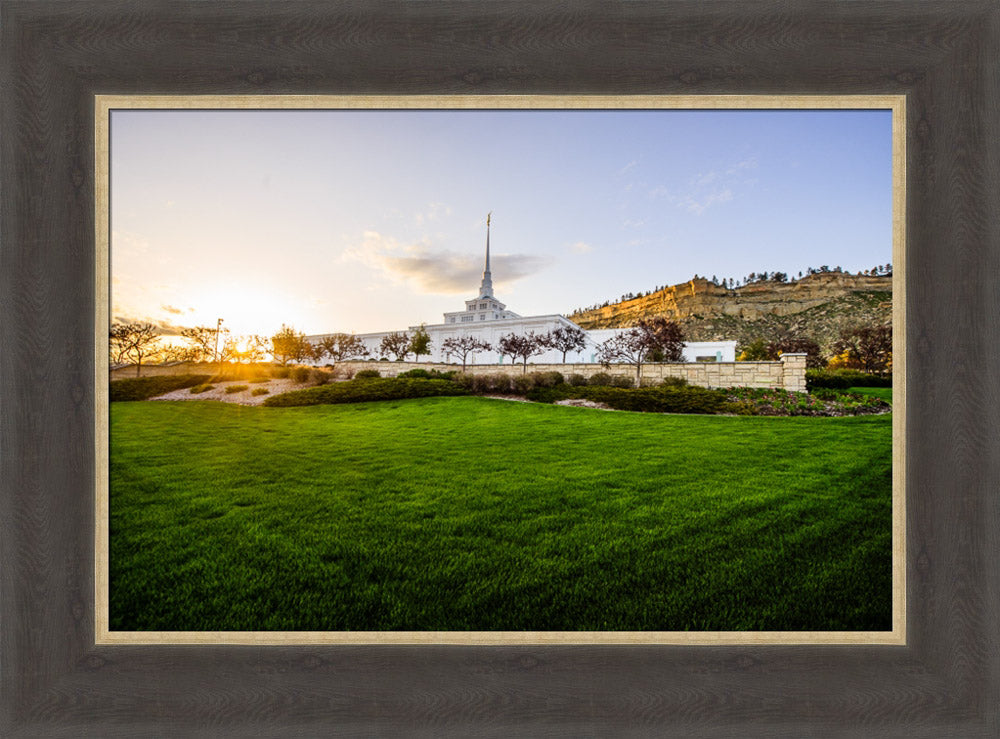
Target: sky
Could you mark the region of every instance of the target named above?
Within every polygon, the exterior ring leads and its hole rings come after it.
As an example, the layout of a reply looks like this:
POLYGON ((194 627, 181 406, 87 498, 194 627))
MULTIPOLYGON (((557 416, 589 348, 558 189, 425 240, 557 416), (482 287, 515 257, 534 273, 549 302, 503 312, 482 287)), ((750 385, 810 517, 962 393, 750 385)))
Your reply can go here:
POLYGON ((483 271, 487 214, 491 212, 491 273, 497 297, 520 315, 558 314, 699 276, 738 279, 752 272, 783 271, 791 275, 822 264, 855 272, 891 262, 892 219, 891 112, 887 111, 546 110, 118 111, 111 118, 111 281, 113 320, 150 320, 169 334, 194 325, 215 326, 219 317, 233 334, 272 334, 285 324, 307 334, 399 330, 421 323, 433 324, 477 294, 483 271))

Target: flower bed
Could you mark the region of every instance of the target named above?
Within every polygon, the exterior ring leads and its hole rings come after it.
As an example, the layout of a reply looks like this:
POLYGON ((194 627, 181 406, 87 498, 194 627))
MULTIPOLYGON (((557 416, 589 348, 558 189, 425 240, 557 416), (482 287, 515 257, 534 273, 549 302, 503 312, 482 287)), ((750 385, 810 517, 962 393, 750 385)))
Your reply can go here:
POLYGON ((860 394, 826 389, 816 389, 810 394, 774 389, 757 389, 738 387, 726 389, 728 401, 735 413, 748 415, 791 416, 842 416, 886 413, 891 410, 891 405, 885 401, 877 398, 860 394))

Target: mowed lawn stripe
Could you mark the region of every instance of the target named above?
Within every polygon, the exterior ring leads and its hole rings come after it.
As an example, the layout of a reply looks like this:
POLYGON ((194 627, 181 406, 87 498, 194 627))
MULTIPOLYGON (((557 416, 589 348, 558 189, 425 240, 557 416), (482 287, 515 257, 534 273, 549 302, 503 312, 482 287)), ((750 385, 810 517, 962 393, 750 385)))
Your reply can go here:
POLYGON ((891 537, 891 420, 888 415, 844 418, 677 416, 615 412, 462 397, 296 408, 258 408, 199 401, 114 403, 111 409, 111 628, 137 630, 880 630, 890 629, 891 537))

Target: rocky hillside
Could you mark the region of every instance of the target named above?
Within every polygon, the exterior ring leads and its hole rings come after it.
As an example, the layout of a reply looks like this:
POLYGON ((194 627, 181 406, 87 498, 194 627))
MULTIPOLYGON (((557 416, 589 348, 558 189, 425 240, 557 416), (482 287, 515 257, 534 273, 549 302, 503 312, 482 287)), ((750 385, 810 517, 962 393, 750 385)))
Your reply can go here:
POLYGON ((663 316, 682 325, 689 340, 737 340, 741 346, 761 337, 769 342, 785 334, 810 337, 817 341, 826 353, 843 328, 858 323, 889 323, 892 315, 892 276, 857 275, 841 272, 814 273, 788 282, 760 281, 732 289, 717 285, 703 278, 667 287, 644 296, 568 315, 569 319, 587 329, 631 326, 644 317, 663 316))

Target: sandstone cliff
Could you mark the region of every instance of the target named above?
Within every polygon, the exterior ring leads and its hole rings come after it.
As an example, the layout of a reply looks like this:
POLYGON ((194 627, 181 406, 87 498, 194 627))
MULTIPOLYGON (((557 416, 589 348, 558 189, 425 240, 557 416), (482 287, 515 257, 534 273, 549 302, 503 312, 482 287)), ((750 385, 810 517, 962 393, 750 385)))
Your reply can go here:
POLYGON ((586 329, 631 326, 644 317, 663 316, 682 325, 689 340, 737 340, 741 345, 760 338, 770 341, 786 333, 814 338, 826 352, 842 329, 852 324, 873 322, 884 323, 891 321, 892 276, 853 275, 842 271, 812 274, 789 282, 761 281, 733 289, 729 289, 700 278, 665 288, 641 297, 568 315, 569 319, 586 329))

